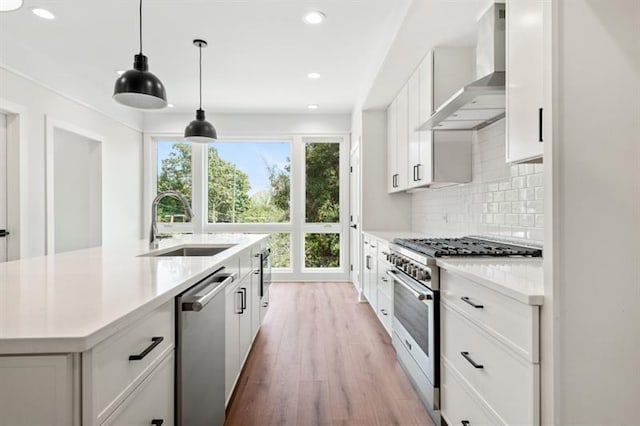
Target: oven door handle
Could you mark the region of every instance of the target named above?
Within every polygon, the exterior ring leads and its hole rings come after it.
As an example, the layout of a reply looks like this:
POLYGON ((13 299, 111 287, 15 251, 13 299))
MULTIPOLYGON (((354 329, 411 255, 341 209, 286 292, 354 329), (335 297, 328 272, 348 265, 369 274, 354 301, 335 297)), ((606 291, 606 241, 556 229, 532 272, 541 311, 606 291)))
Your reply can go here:
POLYGON ((415 286, 405 281, 401 275, 396 271, 391 269, 386 271, 387 274, 391 276, 394 280, 401 285, 415 296, 416 296, 418 300, 433 300, 433 296, 430 294, 422 292, 415 288, 415 286))

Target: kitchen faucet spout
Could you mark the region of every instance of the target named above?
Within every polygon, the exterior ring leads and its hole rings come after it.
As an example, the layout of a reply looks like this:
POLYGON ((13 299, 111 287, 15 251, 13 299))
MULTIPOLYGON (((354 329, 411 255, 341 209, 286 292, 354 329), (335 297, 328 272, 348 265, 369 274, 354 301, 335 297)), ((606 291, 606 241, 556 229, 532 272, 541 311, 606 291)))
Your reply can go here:
POLYGON ((158 248, 157 212, 157 206, 161 200, 167 197, 175 199, 181 202, 185 210, 186 220, 191 221, 193 217, 193 212, 188 200, 181 193, 171 190, 159 192, 152 202, 152 212, 150 236, 150 249, 158 248))

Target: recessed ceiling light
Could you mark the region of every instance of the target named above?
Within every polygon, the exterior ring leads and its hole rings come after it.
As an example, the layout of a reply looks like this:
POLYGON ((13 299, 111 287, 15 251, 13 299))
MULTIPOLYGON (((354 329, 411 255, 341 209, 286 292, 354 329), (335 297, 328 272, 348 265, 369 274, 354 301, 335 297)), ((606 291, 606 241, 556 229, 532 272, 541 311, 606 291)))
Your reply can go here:
POLYGON ((308 109, 315 110, 319 108, 319 105, 315 104, 309 104, 307 107, 308 109))
POLYGON ((312 80, 318 79, 322 76, 318 73, 316 72, 312 72, 306 75, 310 79, 314 79, 312 80))
POLYGON ((326 17, 327 16, 323 13, 319 11, 313 11, 308 13, 303 16, 303 21, 308 24, 314 25, 319 24, 325 21, 326 17))
POLYGON ((16 10, 22 7, 23 3, 23 0, 0 0, 0 12, 7 12, 16 10))
POLYGON ((32 11, 35 15, 39 17, 44 19, 49 20, 55 19, 55 15, 49 11, 45 9, 39 8, 33 8, 32 11))
POLYGON ((174 104, 170 103, 166 106, 169 108, 173 108, 174 106, 174 104))

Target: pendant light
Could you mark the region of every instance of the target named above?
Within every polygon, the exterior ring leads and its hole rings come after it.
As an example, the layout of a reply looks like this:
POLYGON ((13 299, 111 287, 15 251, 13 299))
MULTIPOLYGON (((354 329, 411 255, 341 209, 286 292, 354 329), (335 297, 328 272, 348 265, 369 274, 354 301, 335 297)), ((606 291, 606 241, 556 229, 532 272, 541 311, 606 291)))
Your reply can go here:
POLYGON ((185 139, 194 142, 208 143, 217 140, 217 133, 213 125, 205 119, 205 112, 202 108, 202 48, 207 47, 207 42, 200 39, 193 40, 194 45, 199 48, 199 85, 200 89, 199 94, 199 108, 196 112, 196 119, 189 123, 185 130, 185 139))
POLYGON ((134 60, 133 69, 126 71, 116 80, 113 97, 117 102, 131 107, 143 109, 160 109, 167 106, 166 94, 164 85, 155 75, 148 71, 148 61, 146 56, 142 54, 142 0, 139 1, 139 30, 140 50, 139 54, 134 55, 134 60))

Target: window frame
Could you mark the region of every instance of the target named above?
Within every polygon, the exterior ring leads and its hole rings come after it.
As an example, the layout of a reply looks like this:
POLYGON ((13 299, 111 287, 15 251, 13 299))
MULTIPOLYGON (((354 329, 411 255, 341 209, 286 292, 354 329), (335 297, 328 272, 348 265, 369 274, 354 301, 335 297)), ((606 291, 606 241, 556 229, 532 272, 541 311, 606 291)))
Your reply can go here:
MULTIPOLYGON (((192 208, 194 215, 191 223, 158 223, 158 229, 163 232, 224 233, 290 233, 290 268, 273 268, 273 279, 280 281, 349 281, 349 235, 348 231, 349 193, 349 148, 350 140, 348 134, 254 134, 232 133, 224 137, 223 141, 289 141, 291 145, 291 178, 290 223, 208 223, 208 180, 207 176, 208 154, 208 144, 192 143, 192 208), (339 195, 340 211, 338 223, 306 223, 305 204, 305 142, 339 143, 339 152, 340 188, 339 195), (307 268, 305 264, 304 241, 306 233, 338 233, 340 237, 340 266, 336 268, 307 268)), ((150 206, 157 193, 157 141, 183 141, 183 135, 175 132, 145 132, 143 137, 144 165, 142 222, 145 238, 151 225, 150 206)))

